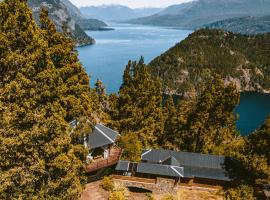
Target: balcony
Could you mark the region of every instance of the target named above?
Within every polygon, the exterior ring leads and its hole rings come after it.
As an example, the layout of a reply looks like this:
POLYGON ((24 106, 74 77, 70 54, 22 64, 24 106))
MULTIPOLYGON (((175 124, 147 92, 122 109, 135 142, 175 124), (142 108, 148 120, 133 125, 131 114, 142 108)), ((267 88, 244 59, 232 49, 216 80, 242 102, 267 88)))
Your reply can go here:
POLYGON ((86 172, 93 172, 103 168, 109 167, 115 165, 119 161, 122 151, 122 149, 118 147, 112 147, 110 151, 109 157, 107 158, 97 158, 92 161, 92 163, 86 165, 85 168, 86 172))

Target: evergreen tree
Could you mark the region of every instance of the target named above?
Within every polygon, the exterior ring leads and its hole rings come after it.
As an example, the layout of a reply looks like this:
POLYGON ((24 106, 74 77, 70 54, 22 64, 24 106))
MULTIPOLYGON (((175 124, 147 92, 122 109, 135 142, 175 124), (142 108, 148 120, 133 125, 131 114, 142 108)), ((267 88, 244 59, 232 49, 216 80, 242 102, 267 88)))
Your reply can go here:
POLYGON ((121 136, 120 140, 120 144, 121 146, 124 150, 122 154, 122 159, 131 161, 136 162, 140 161, 141 157, 142 148, 142 144, 139 139, 137 134, 135 133, 133 133, 129 132, 131 133, 126 133, 126 134, 121 136))
POLYGON ((161 138, 163 130, 162 104, 161 87, 159 81, 151 77, 142 57, 139 62, 133 62, 129 61, 128 65, 126 67, 123 78, 123 83, 120 89, 118 98, 115 107, 117 113, 111 114, 114 121, 114 126, 119 130, 121 134, 125 134, 131 132, 136 133, 139 139, 142 143, 144 148, 156 146, 159 142, 158 140, 161 138))
POLYGON ((164 121, 164 131, 162 141, 161 139, 162 144, 159 144, 162 146, 167 149, 175 149, 176 144, 176 140, 175 140, 181 127, 179 127, 179 125, 181 126, 181 122, 180 124, 178 120, 177 111, 174 102, 173 97, 171 96, 169 96, 167 100, 166 98, 165 104, 163 109, 164 121))
POLYGON ((26 1, 20 0, 6 0, 0 3, 0 63, 1 69, 0 76, 0 199, 77 199, 82 191, 85 180, 83 167, 86 151, 81 143, 81 138, 89 125, 94 123, 91 113, 93 103, 89 86, 89 79, 78 60, 73 42, 68 38, 58 33, 49 18, 46 10, 42 10, 40 18, 41 30, 34 22, 31 11, 27 6, 26 1), (80 121, 79 126, 72 132, 69 123, 73 118, 80 121))
POLYGON ((233 141, 238 134, 236 130, 236 117, 234 113, 234 109, 239 102, 240 95, 237 91, 234 85, 225 86, 221 78, 215 75, 213 79, 208 82, 203 92, 198 96, 195 104, 189 112, 187 120, 185 126, 182 131, 181 135, 183 138, 183 145, 182 149, 194 152, 215 153, 219 153, 221 146, 233 141))
POLYGON ((106 90, 102 82, 101 80, 100 82, 99 78, 95 84, 95 91, 98 96, 98 98, 99 102, 102 107, 102 108, 104 111, 108 112, 109 108, 109 104, 107 95, 106 94, 106 90))

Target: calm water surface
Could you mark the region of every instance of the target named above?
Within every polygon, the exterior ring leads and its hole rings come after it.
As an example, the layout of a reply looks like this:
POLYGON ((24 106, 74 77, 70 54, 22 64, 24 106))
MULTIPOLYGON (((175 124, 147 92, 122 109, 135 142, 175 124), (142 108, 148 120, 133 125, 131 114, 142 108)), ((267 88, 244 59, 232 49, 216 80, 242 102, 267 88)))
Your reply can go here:
POLYGON ((170 29, 155 27, 135 25, 117 24, 113 26, 110 26, 116 29, 114 31, 94 32, 88 32, 88 34, 94 37, 96 41, 96 44, 92 46, 87 46, 78 48, 80 60, 86 69, 89 75, 91 75, 91 86, 98 78, 101 79, 106 87, 108 93, 117 92, 122 82, 122 75, 125 67, 129 60, 138 60, 142 55, 145 59, 146 64, 147 63, 157 56, 164 52, 178 42, 186 38, 192 31, 170 29))
MULTIPOLYGON (((146 63, 167 50, 178 42, 186 38, 193 31, 170 29, 146 26, 115 24, 112 27, 116 29, 114 31, 96 32, 88 32, 89 35, 93 36, 96 40, 96 44, 92 46, 78 47, 79 57, 86 70, 91 77, 91 84, 92 87, 97 78, 101 79, 105 85, 108 93, 112 93, 117 92, 121 84, 123 71, 128 60, 137 60, 143 55, 146 63)), ((241 95, 240 105, 236 108, 236 112, 239 116, 237 126, 242 135, 246 135, 259 128, 270 112, 270 95, 264 94, 246 93, 241 95)))

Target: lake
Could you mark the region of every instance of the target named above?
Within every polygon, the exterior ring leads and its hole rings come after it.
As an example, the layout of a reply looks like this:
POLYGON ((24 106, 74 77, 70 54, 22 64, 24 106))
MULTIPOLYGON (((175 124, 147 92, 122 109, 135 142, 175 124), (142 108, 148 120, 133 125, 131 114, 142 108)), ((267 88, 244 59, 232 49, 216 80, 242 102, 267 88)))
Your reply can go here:
MULTIPOLYGON (((116 30, 112 31, 94 32, 92 31, 87 33, 96 39, 96 44, 92 46, 79 47, 78 49, 80 61, 81 61, 87 72, 91 77, 91 85, 93 86, 97 79, 101 79, 106 87, 108 93, 117 93, 122 82, 122 74, 125 67, 129 60, 138 60, 142 55, 145 59, 146 64, 147 63, 157 56, 187 37, 193 31, 185 30, 180 30, 157 27, 145 26, 137 25, 115 24, 110 26, 116 30)), ((236 112, 240 117, 237 123, 237 126, 242 135, 247 135, 253 131, 261 125, 270 112, 270 95, 253 93, 246 93, 241 95, 240 105, 236 108, 236 112)))
POLYGON ((122 81, 122 75, 126 65, 130 59, 133 60, 138 60, 142 55, 145 59, 146 64, 147 63, 176 44, 178 42, 186 38, 193 31, 170 29, 136 25, 117 24, 110 26, 116 30, 112 31, 104 31, 100 32, 96 31, 92 31, 86 32, 96 40, 96 44, 92 46, 87 46, 78 48, 79 53, 79 57, 86 70, 91 77, 91 83, 92 87, 97 78, 102 80, 106 88, 108 93, 113 93, 118 91, 122 81))

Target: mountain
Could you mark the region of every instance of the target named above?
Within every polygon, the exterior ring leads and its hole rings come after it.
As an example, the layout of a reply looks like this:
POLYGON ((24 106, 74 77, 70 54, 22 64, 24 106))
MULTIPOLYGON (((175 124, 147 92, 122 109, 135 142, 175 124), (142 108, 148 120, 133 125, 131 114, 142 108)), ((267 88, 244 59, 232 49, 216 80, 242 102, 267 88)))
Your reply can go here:
POLYGON ((101 6, 100 6, 81 7, 80 10, 83 15, 88 18, 95 18, 100 19, 106 21, 120 21, 127 20, 135 18, 149 16, 162 10, 159 8, 144 8, 132 9, 128 7, 120 5, 103 5, 101 6))
POLYGON ((209 24, 205 26, 205 28, 216 29, 220 29, 237 33, 245 34, 250 35, 256 34, 269 33, 270 31, 270 15, 266 15, 268 16, 252 17, 250 16, 248 17, 234 18, 220 21, 209 24))
POLYGON ((164 92, 168 94, 176 94, 184 96, 193 96, 201 91, 201 84, 210 78, 213 72, 220 74, 226 83, 235 83, 239 91, 243 91, 270 92, 270 70, 269 72, 270 62, 269 58, 270 52, 270 34, 264 34, 260 35, 248 36, 217 30, 201 29, 191 34, 184 40, 173 47, 163 54, 151 61, 149 66, 154 76, 161 78, 163 84, 164 92))
POLYGON ((89 19, 85 18, 83 14, 81 13, 79 9, 68 0, 60 0, 65 6, 66 7, 68 11, 71 16, 76 22, 83 30, 106 30, 107 24, 104 22, 100 20, 96 19, 89 19))
POLYGON ((54 22, 58 30, 58 31, 62 31, 63 24, 67 25, 68 31, 69 31, 76 42, 78 46, 85 45, 93 44, 95 42, 94 39, 88 36, 76 21, 76 18, 74 18, 74 14, 76 17, 76 14, 72 13, 70 13, 70 9, 66 7, 64 3, 59 0, 28 0, 28 5, 32 8, 35 20, 38 22, 39 20, 39 12, 42 6, 46 7, 48 8, 50 17, 54 22))
POLYGON ((268 0, 210 0, 198 0, 192 2, 171 6, 164 10, 152 16, 139 18, 127 21, 128 23, 163 26, 179 27, 183 28, 194 29, 202 26, 206 24, 212 23, 218 21, 231 18, 247 16, 259 16, 266 15, 270 13, 270 1, 268 0))

